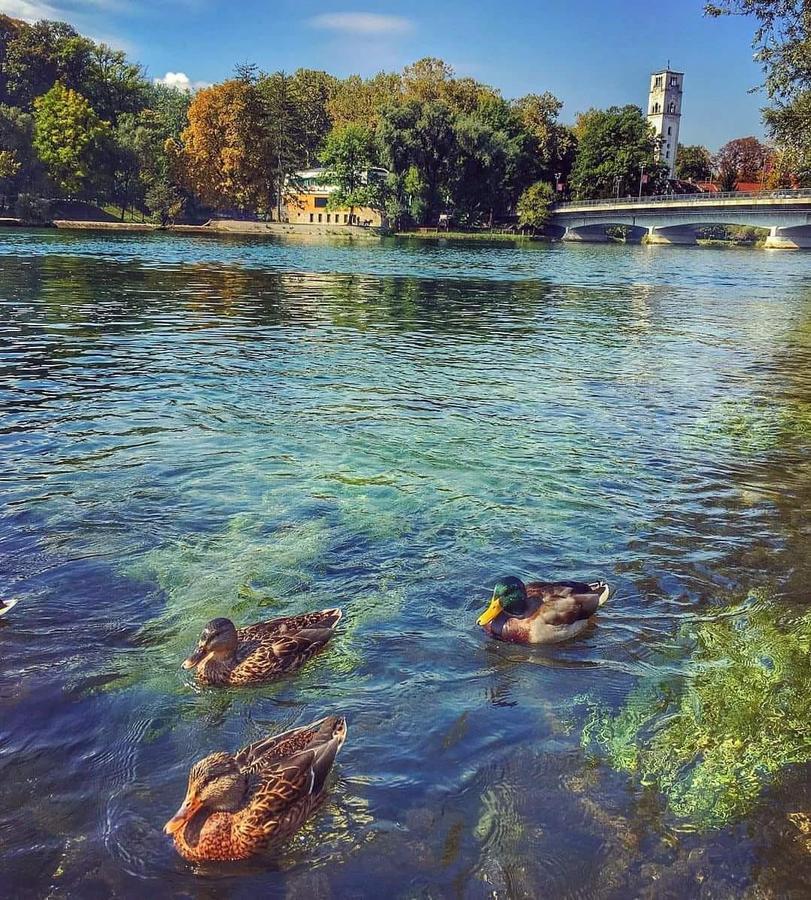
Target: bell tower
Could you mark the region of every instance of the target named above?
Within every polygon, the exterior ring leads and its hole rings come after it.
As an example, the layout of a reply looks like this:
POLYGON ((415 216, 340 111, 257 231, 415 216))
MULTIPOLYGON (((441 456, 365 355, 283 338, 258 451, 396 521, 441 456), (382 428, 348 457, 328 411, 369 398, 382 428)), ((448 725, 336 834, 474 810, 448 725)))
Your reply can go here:
POLYGON ((683 88, 683 73, 672 71, 669 67, 651 75, 647 119, 654 128, 659 144, 659 158, 668 168, 670 178, 674 178, 677 152, 683 88))

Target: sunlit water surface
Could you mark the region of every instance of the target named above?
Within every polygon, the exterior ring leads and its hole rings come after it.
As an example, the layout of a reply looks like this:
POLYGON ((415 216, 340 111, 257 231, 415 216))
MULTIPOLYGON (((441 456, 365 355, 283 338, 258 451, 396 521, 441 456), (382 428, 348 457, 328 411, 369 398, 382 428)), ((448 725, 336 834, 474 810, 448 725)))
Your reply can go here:
POLYGON ((811 840, 801 829, 811 804, 807 764, 786 767, 746 816, 706 832, 674 815, 661 795, 587 752, 580 739, 589 701, 617 710, 658 665, 681 626, 735 603, 762 603, 800 617, 808 610, 811 541, 811 255, 689 248, 284 242, 4 232, 0 237, 0 594, 22 602, 0 625, 0 845, 3 893, 19 896, 458 897, 807 896, 811 886, 811 840), (161 828, 182 799, 189 765, 210 750, 229 749, 330 712, 346 714, 350 731, 325 806, 292 842, 254 864, 195 869, 176 856, 161 828), (339 603, 346 624, 330 649, 292 679, 251 690, 198 689, 178 667, 207 618, 229 614, 238 624, 339 603), (474 624, 497 574, 609 579, 614 596, 582 640, 532 651, 486 641, 474 624))

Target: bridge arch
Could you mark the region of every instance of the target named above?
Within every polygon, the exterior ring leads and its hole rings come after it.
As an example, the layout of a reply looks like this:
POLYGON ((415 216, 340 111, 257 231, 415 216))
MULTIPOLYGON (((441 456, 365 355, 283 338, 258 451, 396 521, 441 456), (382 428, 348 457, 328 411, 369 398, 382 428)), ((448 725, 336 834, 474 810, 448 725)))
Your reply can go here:
POLYGON ((574 242, 592 242, 603 243, 611 240, 608 233, 610 229, 622 228, 626 230, 626 242, 633 243, 640 243, 648 233, 648 228, 621 220, 614 222, 610 221, 568 226, 562 234, 562 240, 574 242))

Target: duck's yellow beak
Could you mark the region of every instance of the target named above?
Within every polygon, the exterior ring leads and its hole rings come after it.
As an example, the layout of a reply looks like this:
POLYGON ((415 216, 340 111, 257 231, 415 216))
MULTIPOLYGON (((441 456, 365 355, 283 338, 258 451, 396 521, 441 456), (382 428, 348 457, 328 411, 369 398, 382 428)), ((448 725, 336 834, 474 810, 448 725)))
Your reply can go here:
POLYGON ((486 625, 497 617, 503 610, 500 602, 498 598, 494 597, 486 611, 478 618, 477 625, 482 626, 486 625))
POLYGON ((172 818, 168 821, 164 827, 164 833, 171 835, 180 830, 194 815, 202 805, 196 797, 187 795, 186 799, 172 818))

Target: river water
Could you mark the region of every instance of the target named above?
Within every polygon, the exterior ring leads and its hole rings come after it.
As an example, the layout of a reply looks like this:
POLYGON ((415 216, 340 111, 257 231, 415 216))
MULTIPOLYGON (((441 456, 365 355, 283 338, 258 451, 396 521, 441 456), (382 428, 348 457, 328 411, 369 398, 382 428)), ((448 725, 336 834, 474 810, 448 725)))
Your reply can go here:
POLYGON ((811 254, 668 247, 455 244, 393 240, 381 244, 78 234, 42 231, 0 235, 0 596, 21 601, 0 624, 0 839, 4 896, 126 897, 801 897, 811 892, 810 675, 811 671, 811 254), (290 843, 252 863, 194 868, 176 856, 161 827, 181 802, 190 764, 211 750, 228 749, 329 713, 345 714, 350 729, 325 805, 290 843), (226 614, 240 624, 335 604, 345 609, 344 627, 329 649, 293 678, 250 690, 200 689, 178 668, 208 618, 226 614), (613 596, 581 639, 552 648, 517 648, 486 640, 474 625, 497 576, 608 578, 613 596))

